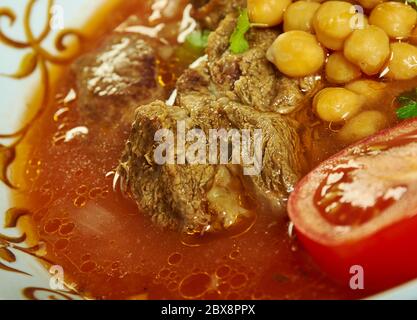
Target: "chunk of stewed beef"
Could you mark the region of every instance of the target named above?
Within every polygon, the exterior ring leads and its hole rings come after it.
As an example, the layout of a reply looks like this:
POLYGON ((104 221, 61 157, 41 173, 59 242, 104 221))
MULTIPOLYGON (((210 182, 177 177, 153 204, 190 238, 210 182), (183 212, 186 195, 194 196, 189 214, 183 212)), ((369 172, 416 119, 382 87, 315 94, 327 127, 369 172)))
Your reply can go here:
POLYGON ((164 88, 157 81, 158 72, 156 55, 149 39, 147 40, 137 34, 113 33, 99 49, 94 52, 81 57, 73 67, 77 82, 78 100, 79 111, 84 121, 102 123, 103 125, 121 121, 129 123, 133 120, 135 110, 138 105, 148 103, 154 100, 165 96, 164 88))
POLYGON ((168 107, 163 101, 157 101, 138 109, 132 131, 123 156, 118 172, 122 177, 123 185, 127 186, 141 210, 149 215, 156 224, 160 226, 183 231, 189 234, 196 234, 226 229, 245 217, 249 217, 249 212, 240 202, 240 197, 243 192, 239 168, 225 165, 187 163, 185 153, 191 143, 187 142, 185 150, 177 145, 173 148, 172 160, 159 149, 162 145, 155 141, 155 136, 161 129, 168 130, 174 134, 176 140, 182 123, 186 131, 201 127, 202 119, 190 117, 189 111, 179 107, 168 107), (184 154, 184 162, 179 162, 184 154))
POLYGON ((254 28, 248 35, 250 49, 243 54, 235 55, 228 50, 229 37, 236 25, 236 13, 226 17, 215 32, 210 36, 207 51, 207 57, 184 72, 177 82, 177 95, 173 107, 161 101, 138 107, 132 131, 118 169, 118 173, 141 211, 150 215, 155 223, 161 226, 198 234, 228 229, 253 215, 253 204, 257 203, 275 212, 285 212, 287 197, 303 172, 304 160, 303 151, 298 134, 299 124, 288 116, 280 114, 283 96, 292 97, 287 102, 293 110, 300 108, 307 97, 305 91, 314 90, 315 83, 310 83, 307 79, 291 80, 280 75, 265 57, 266 51, 277 35, 275 31, 254 28), (229 133, 234 130, 242 134, 245 129, 249 134, 249 154, 254 161, 245 164, 242 153, 238 162, 233 163, 235 146, 230 135, 225 137, 228 148, 226 165, 220 161, 221 155, 216 155, 217 162, 209 162, 210 139, 205 140, 206 162, 197 164, 181 161, 183 152, 177 149, 178 121, 183 122, 187 130, 199 129, 207 139, 210 135, 210 131, 223 129, 229 133), (155 161, 155 154, 161 144, 154 136, 162 129, 169 130, 174 136, 173 163, 155 161), (254 134, 256 130, 261 132, 260 150, 261 158, 255 158, 256 139, 254 134), (308 90, 302 90, 302 83, 311 84, 308 90), (247 168, 256 168, 253 172, 247 173, 247 168), (246 198, 253 199, 251 203, 245 202, 246 198))

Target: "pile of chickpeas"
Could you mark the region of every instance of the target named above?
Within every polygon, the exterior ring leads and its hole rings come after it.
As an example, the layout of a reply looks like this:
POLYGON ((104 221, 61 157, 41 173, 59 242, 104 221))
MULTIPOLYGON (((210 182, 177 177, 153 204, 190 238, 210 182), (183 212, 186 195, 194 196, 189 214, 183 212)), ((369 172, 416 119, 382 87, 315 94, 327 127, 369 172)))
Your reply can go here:
POLYGON ((367 98, 360 93, 370 91, 377 81, 360 79, 364 77, 374 77, 378 79, 405 80, 417 78, 417 11, 408 4, 401 2, 386 2, 382 0, 356 0, 356 5, 350 2, 314 0, 309 1, 273 0, 248 0, 248 11, 251 22, 258 27, 271 27, 283 24, 283 33, 279 35, 267 53, 267 58, 285 75, 291 77, 302 77, 324 73, 328 82, 333 85, 317 93, 313 102, 314 110, 323 121, 334 123, 342 123, 351 120, 345 127, 356 127, 355 122, 368 127, 363 136, 371 134, 385 125, 386 121, 383 116, 372 113, 364 113, 370 118, 367 122, 364 115, 360 113, 367 98), (360 88, 359 92, 351 89, 360 88), (359 115, 358 119, 351 118, 359 115))

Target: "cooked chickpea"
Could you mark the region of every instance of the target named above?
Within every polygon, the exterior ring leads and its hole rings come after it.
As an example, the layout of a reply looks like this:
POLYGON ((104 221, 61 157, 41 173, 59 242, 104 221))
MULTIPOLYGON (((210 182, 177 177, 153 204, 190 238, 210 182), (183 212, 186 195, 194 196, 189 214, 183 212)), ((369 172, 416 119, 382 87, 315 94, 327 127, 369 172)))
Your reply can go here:
POLYGON ((346 41, 344 47, 344 55, 349 61, 360 67, 363 72, 368 75, 374 75, 380 72, 385 63, 389 57, 390 52, 389 39, 385 32, 377 26, 368 26, 367 28, 360 30, 355 30, 346 41))
POLYGON ((248 0, 247 5, 249 17, 251 22, 269 27, 275 26, 280 24, 283 20, 284 13, 288 6, 291 4, 292 0, 248 0))
POLYGON ((287 9, 284 15, 284 31, 299 30, 308 32, 312 32, 313 30, 312 24, 314 15, 320 6, 320 4, 316 2, 298 1, 291 4, 287 9))
POLYGON ((325 88, 316 95, 313 101, 313 105, 314 109, 318 115, 323 121, 332 122, 340 122, 349 119, 358 113, 362 106, 363 102, 360 96, 353 92, 344 88, 325 88))
POLYGON ((409 37, 411 32, 415 26, 417 22, 417 12, 410 6, 406 4, 399 2, 386 2, 376 6, 372 11, 370 15, 369 20, 370 24, 378 26, 382 29, 387 33, 389 37, 396 39, 401 39, 409 37))
POLYGON ((352 143, 375 134, 379 131, 387 127, 388 123, 386 116, 382 113, 378 111, 365 111, 349 120, 342 129, 338 133, 338 138, 343 141, 348 143, 352 143))
POLYGON ((268 51, 267 54, 267 58, 284 74, 291 77, 302 77, 314 74, 322 68, 325 60, 325 52, 318 42, 315 36, 304 31, 291 31, 280 34, 268 51))
POLYGON ((362 97, 366 106, 379 106, 381 100, 385 92, 387 86, 385 83, 372 80, 356 80, 346 85, 345 88, 353 92, 354 92, 362 97))
POLYGON ((357 0, 357 1, 363 8, 368 9, 372 9, 379 4, 384 2, 387 0, 357 0))
POLYGON ((411 79, 417 77, 417 47, 407 43, 392 43, 391 46, 391 57, 388 66, 388 72, 386 76, 389 78, 397 80, 406 80, 411 79))
POLYGON ((347 83, 356 79, 360 77, 361 73, 360 68, 350 62, 346 59, 342 53, 336 52, 329 56, 325 69, 326 73, 326 77, 329 82, 338 84, 342 84, 347 83))
POLYGON ((345 40, 352 32, 356 26, 359 17, 362 17, 364 22, 366 20, 362 14, 356 13, 355 8, 351 3, 342 1, 329 1, 322 4, 315 14, 313 21, 313 25, 319 41, 327 48, 335 50, 341 50, 345 40))

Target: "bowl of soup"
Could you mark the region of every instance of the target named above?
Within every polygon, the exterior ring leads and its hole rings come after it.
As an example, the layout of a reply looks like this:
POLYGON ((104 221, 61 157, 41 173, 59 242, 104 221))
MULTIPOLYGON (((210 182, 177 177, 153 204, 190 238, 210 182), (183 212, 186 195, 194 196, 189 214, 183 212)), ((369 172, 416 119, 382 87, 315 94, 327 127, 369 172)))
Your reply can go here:
POLYGON ((402 2, 345 1, 219 0, 77 1, 4 1, 0 7, 0 84, 2 100, 0 108, 0 207, 0 263, 0 299, 237 300, 415 298, 414 228, 417 204, 414 200, 417 117, 417 86, 416 7, 402 2))

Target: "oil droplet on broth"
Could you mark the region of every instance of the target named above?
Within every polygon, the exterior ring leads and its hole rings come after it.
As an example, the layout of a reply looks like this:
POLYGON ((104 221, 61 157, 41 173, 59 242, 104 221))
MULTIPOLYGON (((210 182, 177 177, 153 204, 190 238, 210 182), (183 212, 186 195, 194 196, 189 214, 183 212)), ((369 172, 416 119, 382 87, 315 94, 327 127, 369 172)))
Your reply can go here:
POLYGON ((86 197, 82 196, 78 196, 74 201, 74 203, 75 207, 80 208, 84 207, 86 205, 87 201, 86 197))
POLYGON ((171 265, 176 265, 180 263, 182 259, 182 255, 179 253, 173 253, 168 259, 168 264, 171 265))
POLYGON ((89 198, 93 200, 95 199, 103 193, 101 192, 103 192, 101 188, 96 187, 96 188, 91 189, 89 192, 89 198))
POLYGON ((75 227, 75 224, 73 223, 67 223, 60 226, 59 231, 60 235, 66 236, 72 233, 75 227))
POLYGON ((213 281, 212 277, 206 273, 195 273, 197 274, 192 274, 183 279, 180 285, 179 290, 181 295, 185 298, 189 298, 189 299, 201 297, 203 295, 210 289, 212 289, 213 281))
POLYGON ((231 268, 229 266, 225 265, 224 265, 220 267, 216 270, 216 276, 221 279, 224 278, 225 278, 230 274, 231 268))
POLYGON ((93 261, 86 261, 81 265, 80 270, 85 273, 87 273, 91 272, 95 270, 97 266, 95 262, 93 261))
POLYGON ((59 229, 61 225, 61 221, 58 219, 54 219, 46 222, 44 226, 44 231, 49 234, 55 233, 59 229))

